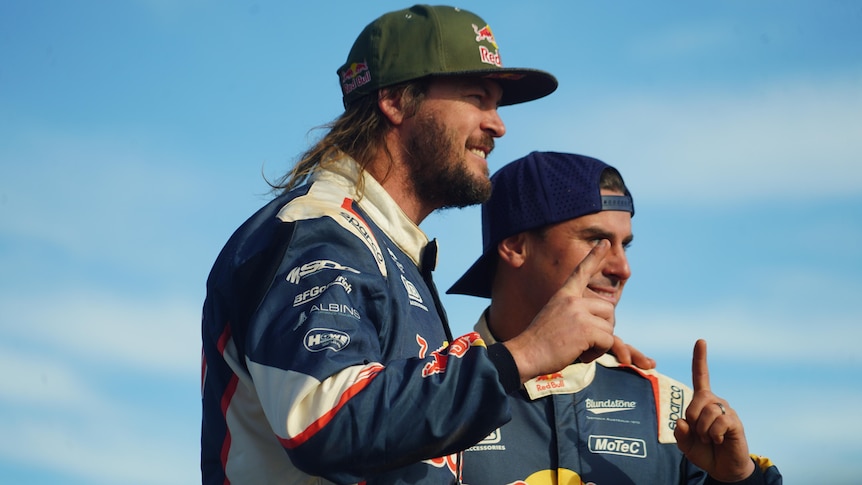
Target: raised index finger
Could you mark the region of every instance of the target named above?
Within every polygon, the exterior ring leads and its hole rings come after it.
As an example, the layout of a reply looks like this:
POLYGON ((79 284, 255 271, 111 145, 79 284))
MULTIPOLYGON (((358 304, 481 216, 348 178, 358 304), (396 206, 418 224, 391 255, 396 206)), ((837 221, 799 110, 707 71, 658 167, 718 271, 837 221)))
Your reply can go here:
POLYGON ((705 339, 698 339, 693 350, 692 369, 692 381, 694 391, 703 390, 710 391, 710 386, 709 373, 707 361, 707 348, 705 339))
POLYGON ((577 295, 582 296, 591 278, 599 269, 603 263, 611 244, 607 240, 603 239, 591 249, 591 250, 577 266, 567 280, 563 287, 572 287, 577 293, 577 295))

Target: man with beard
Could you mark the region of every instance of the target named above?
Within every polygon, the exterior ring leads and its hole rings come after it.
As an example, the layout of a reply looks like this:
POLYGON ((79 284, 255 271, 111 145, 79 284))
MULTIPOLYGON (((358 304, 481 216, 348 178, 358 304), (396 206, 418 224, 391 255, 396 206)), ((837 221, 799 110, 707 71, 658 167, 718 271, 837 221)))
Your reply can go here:
POLYGON ((355 42, 345 63, 338 69, 345 111, 275 187, 283 193, 252 216, 230 238, 210 272, 203 312, 203 407, 201 468, 204 483, 457 483, 461 452, 510 419, 506 395, 527 379, 559 369, 578 358, 588 362, 612 348, 629 359, 631 350, 613 337, 613 306, 581 297, 586 283, 578 277, 520 339, 487 348, 476 332, 453 339, 431 277, 438 250, 417 225, 434 210, 480 203, 491 194, 486 158, 505 129, 496 108, 544 97, 556 89, 556 78, 540 70, 503 68, 491 28, 475 14, 450 7, 417 6, 383 15, 365 28, 355 42), (566 329, 574 319, 583 321, 578 334, 566 329))

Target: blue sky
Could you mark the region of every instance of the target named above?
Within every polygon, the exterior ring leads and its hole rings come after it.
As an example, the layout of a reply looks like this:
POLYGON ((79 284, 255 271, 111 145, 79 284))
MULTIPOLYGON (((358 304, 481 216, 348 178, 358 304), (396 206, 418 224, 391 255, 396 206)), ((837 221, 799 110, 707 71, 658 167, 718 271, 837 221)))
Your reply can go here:
MULTIPOLYGON (((311 2, 167 0, 0 1, 0 370, 0 482, 39 484, 185 484, 198 482, 200 345, 199 318, 207 273, 221 246, 239 224, 270 197, 264 179, 280 176, 316 135, 308 129, 334 119, 342 110, 336 72, 360 29, 380 13, 411 5, 399 2, 311 2)), ((860 355, 862 324, 862 4, 853 0, 599 1, 465 2, 457 5, 479 13, 493 28, 505 66, 546 68, 560 79, 560 89, 545 100, 500 109, 508 130, 489 159, 492 171, 534 149, 576 152, 600 158, 621 170, 636 199, 635 242, 629 253, 634 274, 617 314, 618 333, 659 361, 659 370, 688 382, 691 350, 697 337, 708 339, 713 390, 730 401, 744 420, 752 450, 773 458, 791 483, 855 484, 862 475, 860 355)), ((445 291, 480 252, 479 210, 471 208, 433 214, 421 227, 442 244, 437 283, 445 291)), ((468 332, 486 301, 447 295, 444 300, 456 334, 468 332)))

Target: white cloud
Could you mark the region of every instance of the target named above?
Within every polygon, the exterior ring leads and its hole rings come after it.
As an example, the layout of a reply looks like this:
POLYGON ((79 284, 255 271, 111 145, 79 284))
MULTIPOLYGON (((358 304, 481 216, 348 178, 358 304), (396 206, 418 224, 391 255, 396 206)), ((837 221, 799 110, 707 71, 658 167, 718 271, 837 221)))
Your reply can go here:
POLYGON ((0 256, 0 260, 17 281, 45 274, 64 276, 63 268, 82 268, 89 278, 99 278, 109 274, 129 285, 154 283, 157 278, 167 291, 191 287, 186 278, 194 278, 201 290, 209 268, 224 242, 237 225, 260 205, 266 190, 259 171, 253 167, 220 167, 217 171, 202 167, 215 165, 222 161, 209 159, 206 151, 187 150, 151 135, 105 130, 59 132, 41 127, 18 126, 9 144, 0 149, 0 158, 13 162, 0 166, 0 237, 8 238, 10 250, 0 256), (232 186, 228 194, 215 194, 214 187, 232 186))
POLYGON ((3 295, 0 299, 5 324, 0 332, 19 341, 35 343, 65 355, 85 360, 108 363, 112 366, 123 366, 148 372, 190 376, 199 375, 200 361, 200 302, 166 299, 154 296, 143 298, 112 294, 105 290, 89 289, 70 289, 64 292, 18 296, 3 295))
POLYGON ((140 136, 107 131, 95 133, 56 132, 48 129, 24 129, 18 132, 12 145, 4 148, 3 157, 14 162, 3 168, 4 212, 7 232, 30 235, 71 247, 92 247, 94 240, 105 245, 121 243, 141 225, 155 226, 166 218, 166 208, 177 208, 182 201, 205 194, 203 175, 194 173, 195 160, 192 154, 165 147, 156 139, 144 141, 140 136))
MULTIPOLYGON (((14 420, 0 420, 0 432, 6 439, 0 441, 0 456, 9 461, 38 470, 52 470, 68 477, 84 478, 86 483, 113 484, 186 484, 199 482, 199 472, 197 468, 199 448, 196 436, 182 436, 177 432, 154 431, 159 426, 158 422, 141 424, 154 416, 138 415, 128 412, 121 420, 111 417, 92 417, 85 420, 69 421, 55 418, 43 419, 44 414, 33 414, 14 420)), ((62 413, 61 418, 69 415, 62 413)))
MULTIPOLYGON (((855 408, 862 397, 862 390, 858 386, 836 385, 827 379, 812 379, 798 372, 800 364, 788 365, 786 378, 778 382, 771 375, 752 370, 747 377, 734 376, 730 382, 735 384, 732 397, 719 390, 715 392, 729 400, 742 417, 751 452, 767 456, 776 464, 788 483, 824 483, 846 485, 855 484, 862 473, 862 464, 856 459, 861 451, 857 437, 862 431, 862 421, 850 413, 840 411, 855 408), (810 467, 812 458, 817 461, 818 467, 810 467), (748 382, 742 386, 737 384, 742 378, 748 382)), ((824 378, 829 368, 822 368, 824 378)))
POLYGON ((100 401, 94 398, 94 392, 89 382, 82 378, 65 363, 50 357, 21 351, 4 344, 0 349, 0 369, 15 370, 4 374, 3 384, 0 388, 0 399, 6 402, 24 405, 52 405, 58 402, 63 402, 65 406, 96 409, 100 407, 100 401))
MULTIPOLYGON (((16 463, 23 468, 58 473, 70 481, 75 477, 83 483, 176 484, 192 483, 197 480, 199 412, 195 386, 190 384, 188 393, 163 395, 155 388, 140 395, 151 395, 154 402, 165 402, 164 406, 141 402, 124 389, 145 385, 132 379, 145 374, 128 372, 109 356, 96 354, 83 359, 77 353, 92 350, 79 347, 66 355, 62 352, 48 352, 44 347, 33 353, 23 344, 21 349, 5 346, 0 353, 0 368, 7 369, 0 391, 0 411, 7 418, 0 421, 0 434, 8 439, 0 440, 0 462, 16 463), (126 380, 120 384, 102 375, 107 368, 122 374, 126 380)), ((75 340, 69 342, 69 348, 81 344, 75 340)), ((5 334, 3 342, 11 341, 5 334)))
POLYGON ((635 93, 614 93, 612 97, 593 99, 590 103, 560 102, 564 106, 578 106, 576 117, 569 113, 557 115, 558 122, 547 124, 559 127, 554 133, 561 150, 579 152, 599 157, 622 169, 640 196, 664 200, 681 196, 707 203, 737 201, 775 196, 808 197, 862 192, 862 166, 858 163, 862 147, 862 73, 852 73, 843 78, 786 80, 779 84, 732 89, 723 92, 690 90, 649 96, 635 93))
POLYGON ((654 32, 649 32, 634 40, 630 47, 633 55, 641 61, 652 62, 694 55, 701 55, 705 52, 715 51, 739 43, 738 34, 734 36, 734 31, 729 29, 724 21, 712 20, 711 22, 697 23, 689 23, 673 26, 666 26, 661 30, 654 32))
POLYGON ((629 305, 617 312, 618 332, 623 338, 648 352, 676 358, 690 356, 694 341, 699 338, 707 339, 709 347, 725 358, 740 359, 751 364, 773 364, 793 356, 818 357, 818 352, 828 346, 828 354, 854 360, 857 365, 862 364, 862 358, 856 356, 857 342, 862 340, 862 331, 857 324, 861 315, 851 313, 846 315, 824 314, 820 319, 812 319, 811 314, 798 315, 770 313, 756 307, 756 301, 746 304, 713 302, 708 307, 660 312, 629 305), (815 331, 820 344, 813 349, 812 335, 815 331))

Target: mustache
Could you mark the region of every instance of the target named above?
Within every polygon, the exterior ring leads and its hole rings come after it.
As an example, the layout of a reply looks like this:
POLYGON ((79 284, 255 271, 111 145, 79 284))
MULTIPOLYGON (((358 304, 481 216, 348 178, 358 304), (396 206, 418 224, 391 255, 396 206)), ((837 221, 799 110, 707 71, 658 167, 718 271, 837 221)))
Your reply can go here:
POLYGON ((495 148, 495 144, 494 137, 485 133, 481 135, 467 139, 467 147, 478 147, 486 150, 489 155, 495 148))

